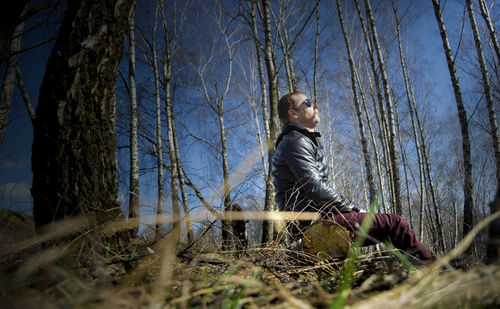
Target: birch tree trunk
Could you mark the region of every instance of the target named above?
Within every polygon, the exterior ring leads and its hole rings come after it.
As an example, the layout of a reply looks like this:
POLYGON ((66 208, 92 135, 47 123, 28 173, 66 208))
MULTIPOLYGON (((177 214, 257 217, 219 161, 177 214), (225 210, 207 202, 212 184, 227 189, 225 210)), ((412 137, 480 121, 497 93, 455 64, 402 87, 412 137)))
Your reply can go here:
POLYGON ((320 21, 319 6, 317 6, 316 11, 316 26, 314 56, 314 70, 313 74, 314 102, 318 102, 317 80, 318 55, 319 46, 320 26, 320 21))
POLYGON ((128 21, 135 4, 134 0, 116 1, 111 0, 95 1, 82 0, 69 2, 57 39, 48 62, 41 87, 34 126, 34 137, 32 151, 33 184, 31 190, 34 201, 33 209, 35 222, 40 233, 40 227, 53 221, 68 216, 85 215, 92 224, 101 224, 123 218, 117 199, 116 132, 113 121, 115 85, 119 62, 122 56, 125 38, 128 32, 128 21))
MULTIPOLYGON (((258 68, 259 80, 261 91, 261 101, 264 130, 266 140, 269 144, 270 139, 269 116, 269 110, 267 98, 266 79, 265 81, 264 70, 262 60, 262 45, 258 35, 257 24, 255 13, 257 2, 252 0, 250 11, 251 23, 251 27, 256 49, 256 55, 258 68)), ((266 185, 266 195, 268 194, 267 190, 273 187, 267 187, 268 179, 267 167, 263 156, 264 178, 266 185)))
POLYGON ((400 22, 396 6, 394 0, 392 0, 392 4, 396 22, 396 26, 401 69, 405 86, 405 92, 409 109, 412 128, 417 155, 419 168, 420 204, 419 233, 420 239, 423 239, 423 219, 425 199, 426 195, 425 188, 425 177, 424 164, 427 169, 427 175, 429 183, 433 205, 435 212, 437 222, 438 240, 439 247, 442 252, 446 252, 445 238, 441 218, 438 209, 438 205, 435 196, 435 192, 430 170, 430 166, 426 151, 425 143, 425 137, 421 126, 417 108, 410 81, 406 68, 406 63, 401 41, 400 28, 400 22), (417 122, 420 132, 420 139, 417 131, 417 122))
MULTIPOLYGON (((163 68, 165 96, 165 106, 167 122, 168 149, 171 165, 170 163, 171 197, 173 221, 172 230, 174 242, 177 244, 180 238, 180 208, 178 194, 178 186, 179 174, 178 163, 176 159, 176 148, 174 134, 174 121, 172 104, 170 92, 172 71, 171 66, 171 61, 169 53, 167 48, 167 59, 164 60, 163 68)), ((164 37, 168 36, 164 31, 164 37)), ((168 40, 166 40, 166 44, 168 45, 168 40)))
POLYGON ((492 138, 492 142, 496 165, 496 172, 497 188, 500 188, 500 147, 497 117, 490 86, 490 79, 485 59, 478 29, 473 11, 471 0, 466 0, 466 2, 469 18, 473 33, 478 59, 480 65, 483 84, 490 125, 490 133, 492 138))
POLYGON ((155 130, 155 150, 157 161, 157 205, 156 214, 157 214, 155 230, 155 241, 161 239, 162 235, 164 204, 164 189, 163 158, 162 135, 161 128, 162 124, 161 119, 161 110, 162 112, 160 89, 160 77, 158 63, 158 58, 156 46, 156 35, 157 29, 158 5, 155 5, 155 9, 154 24, 151 31, 151 39, 152 65, 154 78, 155 96, 156 123, 155 130))
POLYGON ((432 0, 435 14, 442 40, 443 47, 446 57, 451 80, 454 91, 458 115, 461 127, 463 160, 464 168, 464 181, 463 185, 464 197, 464 210, 463 237, 473 228, 473 211, 474 207, 473 202, 473 192, 472 169, 469 132, 467 116, 463 101, 460 87, 457 76, 454 62, 443 19, 441 14, 440 1, 438 0, 432 0))
MULTIPOLYGON (((278 133, 278 109, 277 111, 279 97, 278 82, 278 75, 276 69, 276 65, 275 56, 272 47, 272 39, 270 19, 270 0, 262 0, 263 12, 263 24, 265 40, 264 51, 264 55, 268 78, 270 113, 269 129, 270 133, 268 143, 268 173, 266 185, 266 193, 264 207, 264 211, 268 212, 277 210, 274 200, 274 190, 271 178, 272 159, 275 149, 275 143, 278 133)), ((262 242, 267 243, 273 239, 273 222, 264 220, 263 223, 262 242)))
POLYGON ((383 85, 384 95, 387 107, 387 113, 389 134, 388 138, 389 142, 389 148, 390 162, 392 174, 392 179, 394 191, 394 201, 396 213, 400 215, 402 214, 401 194, 401 186, 399 172, 399 162, 396 138, 396 133, 392 100, 390 95, 389 86, 385 64, 382 54, 374 19, 369 0, 365 0, 366 13, 368 17, 371 26, 372 36, 376 53, 383 85))
POLYGON ((372 170, 370 157, 368 151, 368 146, 365 134, 364 124, 359 102, 358 97, 356 86, 356 72, 353 58, 349 41, 346 30, 344 24, 340 2, 340 0, 336 1, 339 19, 347 51, 350 70, 351 72, 351 90, 353 97, 353 101, 355 109, 359 130, 361 141, 363 155, 365 166, 368 185, 369 197, 369 204, 371 205, 375 200, 375 186, 374 184, 372 170))
POLYGON ((18 64, 16 68, 17 84, 23 98, 26 108, 32 124, 34 124, 34 123, 36 116, 35 110, 34 108, 28 92, 25 86, 23 77, 19 66, 18 64))
POLYGON ((388 213, 386 206, 385 197, 385 180, 382 173, 381 161, 380 158, 377 143, 375 136, 375 133, 372 127, 370 118, 367 107, 365 95, 364 91, 361 85, 358 73, 356 71, 356 78, 360 91, 361 101, 367 124, 373 149, 375 162, 376 163, 377 175, 379 179, 380 185, 380 192, 382 192, 379 206, 377 211, 388 213))
MULTIPOLYGON (((13 54, 8 58, 7 63, 6 69, 4 75, 2 86, 0 94, 0 148, 3 143, 4 136, 11 104, 16 83, 16 72, 18 65, 18 54, 13 54)), ((15 53, 20 50, 21 44, 22 35, 24 28, 24 22, 16 26, 12 34, 12 38, 9 49, 9 53, 15 53)))
MULTIPOLYGON (((129 141, 130 145, 129 153, 130 157, 129 192, 129 219, 134 219, 139 220, 140 216, 139 199, 139 169, 138 146, 138 122, 137 101, 135 79, 135 32, 135 25, 134 21, 135 17, 135 9, 130 16, 129 25, 129 77, 128 75, 129 83, 130 115, 130 137, 129 141)), ((131 235, 137 235, 139 229, 139 223, 131 230, 131 235)))
POLYGON ((25 23, 21 19, 24 10, 29 1, 27 0, 20 0, 18 1, 2 1, 0 4, 0 20, 2 21, 0 24, 0 60, 0 67, 4 58, 4 57, 8 57, 7 52, 11 43, 12 45, 11 39, 16 36, 12 34, 17 30, 15 30, 21 23, 25 23))
MULTIPOLYGON (((355 0, 355 4, 363 35, 367 50, 369 61, 370 59, 370 66, 373 76, 374 86, 376 93, 377 100, 373 99, 374 108, 376 112, 375 114, 380 133, 378 134, 381 142, 382 151, 384 155, 378 162, 379 166, 382 160, 387 162, 388 136, 387 130, 388 131, 385 114, 385 109, 383 99, 382 90, 379 78, 373 49, 361 10, 359 0, 355 0), (377 102, 379 107, 377 113, 377 102)), ((393 192, 393 183, 391 180, 391 167, 385 162, 384 163, 384 167, 388 172, 389 182, 388 180, 389 188, 390 202, 394 203, 393 192)), ((382 190, 382 204, 385 214, 389 212, 387 203, 385 203, 384 199, 385 190, 382 190)), ((379 174, 382 189, 385 181, 383 178, 380 169, 379 174)), ((369 74, 367 78, 370 78, 369 74)))
POLYGON ((488 10, 484 1, 485 0, 478 0, 478 4, 480 8, 481 12, 481 14, 487 26, 489 32, 490 38, 493 44, 495 52, 497 59, 497 65, 499 65, 500 67, 500 49, 498 41, 496 37, 496 32, 495 27, 493 23, 490 18, 488 10))

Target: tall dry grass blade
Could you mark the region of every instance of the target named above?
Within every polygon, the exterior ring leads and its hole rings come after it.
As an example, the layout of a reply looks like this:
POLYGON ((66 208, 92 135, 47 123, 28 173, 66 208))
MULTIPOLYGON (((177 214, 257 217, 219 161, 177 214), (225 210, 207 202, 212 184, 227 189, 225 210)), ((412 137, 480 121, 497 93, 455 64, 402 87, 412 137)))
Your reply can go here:
POLYGON ((55 248, 46 249, 35 255, 23 264, 17 271, 14 276, 15 283, 21 283, 25 281, 28 276, 32 274, 36 271, 41 267, 49 264, 60 258, 65 253, 65 249, 60 246, 55 248))
POLYGON ((0 254, 1 256, 6 255, 13 254, 38 244, 65 237, 71 235, 75 233, 83 230, 89 226, 87 217, 74 217, 72 218, 68 218, 58 221, 46 226, 47 232, 41 235, 33 237, 24 241, 7 248, 2 252, 0 254))

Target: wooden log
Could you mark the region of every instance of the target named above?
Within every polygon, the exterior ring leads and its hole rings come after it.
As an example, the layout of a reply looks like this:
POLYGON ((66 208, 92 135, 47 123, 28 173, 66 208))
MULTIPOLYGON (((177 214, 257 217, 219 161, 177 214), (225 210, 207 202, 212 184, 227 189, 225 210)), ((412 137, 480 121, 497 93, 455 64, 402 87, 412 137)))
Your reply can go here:
POLYGON ((351 246, 352 240, 352 236, 350 232, 338 224, 332 221, 318 221, 307 227, 302 236, 302 250, 307 253, 318 257, 321 259, 331 259, 333 258, 342 259, 346 257, 351 246))

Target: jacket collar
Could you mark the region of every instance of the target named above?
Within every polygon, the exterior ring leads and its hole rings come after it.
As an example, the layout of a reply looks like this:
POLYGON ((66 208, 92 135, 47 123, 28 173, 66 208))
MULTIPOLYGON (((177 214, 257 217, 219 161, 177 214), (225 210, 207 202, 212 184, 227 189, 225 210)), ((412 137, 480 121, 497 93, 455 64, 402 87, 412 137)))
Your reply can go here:
POLYGON ((316 144, 317 144, 317 142, 316 138, 321 136, 322 135, 318 132, 312 132, 308 131, 305 127, 298 124, 292 123, 288 123, 288 124, 284 126, 282 131, 278 137, 275 146, 276 144, 276 148, 285 135, 292 131, 296 131, 304 135, 309 138, 316 144))

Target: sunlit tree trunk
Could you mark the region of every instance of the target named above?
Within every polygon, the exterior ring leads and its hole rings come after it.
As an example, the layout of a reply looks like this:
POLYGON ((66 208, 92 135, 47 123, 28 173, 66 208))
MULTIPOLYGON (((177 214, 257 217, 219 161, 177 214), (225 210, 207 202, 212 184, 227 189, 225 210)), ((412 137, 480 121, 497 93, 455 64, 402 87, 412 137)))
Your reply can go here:
POLYGON ((361 102, 366 119, 367 126, 370 134, 370 139, 372 144, 377 174, 379 180, 380 186, 380 192, 383 192, 380 195, 380 203, 378 206, 378 211, 381 212, 382 210, 386 213, 389 213, 386 207, 385 196, 385 180, 383 176, 380 157, 374 130, 373 129, 371 124, 371 120, 368 112, 365 95, 364 91, 361 85, 358 73, 356 71, 356 79, 360 90, 361 102))
POLYGON ((490 131, 496 164, 496 172, 497 188, 500 188, 500 146, 497 120, 496 113, 490 86, 490 79, 483 51, 482 45, 473 11, 471 0, 466 0, 467 7, 469 18, 473 33, 476 49, 481 70, 483 84, 490 125, 490 131))
POLYGON ((159 8, 157 4, 155 7, 154 22, 151 32, 151 42, 152 62, 151 64, 153 69, 154 83, 154 92, 156 117, 155 130, 155 144, 154 144, 157 161, 157 205, 156 214, 157 214, 155 230, 155 240, 159 240, 162 236, 163 217, 164 207, 164 186, 163 155, 162 134, 161 129, 162 125, 161 118, 161 110, 162 112, 160 89, 160 75, 158 63, 158 57, 156 44, 157 21, 159 8))
POLYGON ((186 225, 188 245, 192 244, 194 240, 194 234, 192 222, 190 213, 188 196, 187 195, 186 186, 184 178, 182 175, 182 164, 180 158, 180 154, 178 146, 177 136, 175 126, 175 120, 172 127, 175 146, 175 151, 176 161, 178 168, 178 172, 180 191, 181 191, 182 203, 184 214, 184 220, 186 225))
POLYGON ((124 218, 117 200, 116 133, 113 120, 115 84, 119 65, 123 52, 124 42, 129 29, 128 24, 130 14, 135 4, 134 0, 114 1, 94 1, 82 0, 69 2, 57 39, 48 62, 41 87, 34 126, 34 136, 32 152, 32 164, 33 176, 32 193, 34 201, 33 209, 35 222, 38 227, 68 216, 85 215, 92 224, 101 224, 124 218))
POLYGON ((407 72, 406 63, 401 41, 400 28, 400 22, 396 6, 394 1, 392 1, 394 15, 395 15, 397 35, 401 69, 405 86, 405 92, 409 109, 412 128, 417 155, 419 168, 420 200, 419 237, 423 240, 423 227, 424 207, 426 195, 425 188, 425 177, 424 164, 427 169, 427 175, 433 204, 438 235, 438 242, 440 250, 446 251, 445 239, 441 217, 439 213, 438 205, 435 196, 435 192, 430 170, 430 165, 427 156, 425 144, 426 144, 424 133, 421 127, 417 108, 411 87, 410 79, 407 72), (417 123, 420 130, 420 138, 417 132, 417 123))
POLYGON ((287 29, 286 25, 285 12, 283 5, 279 2, 279 17, 277 18, 273 15, 275 22, 275 26, 278 38, 283 55, 287 80, 288 88, 288 92, 293 92, 297 90, 297 84, 293 62, 292 54, 288 47, 290 43, 289 41, 287 29))
POLYGON ((478 4, 480 8, 481 12, 481 14, 487 26, 489 32, 490 38, 493 44, 496 56, 497 64, 498 65, 500 65, 500 49, 498 41, 496 37, 496 33, 495 26, 491 20, 489 14, 487 7, 484 0, 478 0, 478 4))
MULTIPOLYGON (((277 210, 274 200, 274 191, 270 173, 272 165, 272 159, 275 149, 275 143, 278 133, 278 109, 277 111, 279 97, 278 82, 278 75, 276 69, 276 64, 275 57, 272 46, 272 39, 270 19, 270 0, 262 0, 263 12, 263 24, 265 40, 264 49, 264 57, 267 71, 269 92, 270 114, 269 128, 270 132, 268 143, 268 161, 269 167, 266 185, 266 193, 264 207, 264 211, 268 212, 277 210)), ((273 239, 273 223, 267 220, 263 222, 262 242, 267 243, 273 239)))
POLYGON ((444 23, 441 13, 440 2, 439 0, 433 0, 433 4, 435 15, 439 28, 451 80, 454 91, 457 108, 461 129, 464 172, 464 180, 463 184, 464 196, 464 210, 463 235, 465 235, 473 228, 473 211, 474 207, 473 202, 473 192, 472 169, 470 143, 470 141, 467 114, 464 105, 453 58, 444 23))
POLYGON ((191 244, 193 240, 193 232, 187 202, 187 197, 184 186, 184 181, 180 173, 180 157, 178 150, 171 90, 172 86, 173 62, 178 49, 179 32, 183 25, 184 19, 178 17, 177 6, 177 2, 173 9, 166 12, 164 1, 159 1, 160 9, 160 14, 163 33, 163 42, 165 47, 161 61, 163 69, 163 85, 167 126, 168 148, 168 153, 170 160, 170 185, 173 221, 172 230, 172 238, 175 243, 179 243, 181 228, 181 220, 179 200, 179 188, 181 189, 183 210, 184 210, 188 243, 191 244), (166 13, 171 13, 173 26, 169 24, 166 13))
POLYGON ((362 115, 356 87, 356 71, 352 54, 348 36, 345 28, 341 9, 340 0, 336 1, 339 19, 347 51, 350 70, 351 72, 351 90, 353 97, 353 101, 355 109, 359 130, 361 141, 363 155, 365 166, 367 180, 368 184, 369 198, 369 203, 370 205, 374 202, 375 198, 375 186, 374 184, 372 170, 370 157, 368 151, 368 144, 366 139, 365 132, 364 123, 362 115))
MULTIPOLYGON (((366 46, 371 69, 373 76, 374 86, 376 94, 376 100, 373 98, 373 103, 375 111, 375 115, 379 129, 379 134, 378 134, 381 144, 383 155, 379 161, 379 166, 383 162, 389 178, 388 185, 389 183, 389 194, 391 198, 389 202, 394 203, 393 192, 393 183, 391 180, 392 176, 391 167, 387 162, 388 136, 387 131, 388 131, 385 113, 385 109, 383 100, 382 89, 380 82, 374 53, 368 31, 366 27, 364 19, 359 2, 359 0, 355 0, 355 4, 363 35, 366 46), (377 111, 376 103, 378 103, 378 107, 379 113, 377 111)), ((381 186, 384 187, 384 183, 385 181, 382 176, 381 169, 379 175, 381 186)), ((389 212, 387 203, 381 202, 385 213, 389 212)), ((385 199, 385 190, 382 190, 383 202, 385 199)))
MULTIPOLYGON (((135 79, 135 32, 135 26, 134 22, 135 16, 134 12, 130 15, 129 25, 129 48, 128 52, 129 60, 129 73, 128 77, 129 81, 130 116, 130 140, 129 138, 130 147, 129 151, 130 155, 129 194, 129 219, 134 219, 139 220, 140 216, 139 199, 139 169, 138 146, 138 122, 137 101, 135 79)), ((137 235, 139 223, 131 230, 131 235, 137 235)))
POLYGON ((314 91, 313 98, 314 102, 318 102, 317 78, 318 56, 319 45, 320 27, 320 21, 319 6, 317 6, 316 11, 316 28, 314 50, 314 61, 313 82, 313 87, 314 91))
MULTIPOLYGON (((6 69, 4 75, 2 86, 0 92, 0 148, 3 143, 4 136, 11 104, 16 83, 16 72, 18 65, 18 54, 13 54, 8 58, 7 63, 6 69)), ((24 23, 21 23, 15 28, 12 34, 12 39, 10 43, 9 53, 15 53, 20 50, 21 44, 22 35, 24 28, 24 23)))
POLYGON ((389 134, 388 138, 389 142, 389 147, 390 163, 392 174, 392 178, 394 194, 394 202, 396 213, 400 215, 402 214, 401 194, 401 186, 399 172, 399 162, 396 138, 396 132, 392 100, 390 95, 389 86, 385 64, 382 54, 374 19, 369 0, 365 0, 366 12, 371 26, 372 36, 379 66, 380 75, 381 75, 385 99, 387 107, 387 113, 389 134))
MULTIPOLYGON (((256 49, 256 56, 258 68, 259 81, 261 92, 261 101, 264 130, 266 141, 270 142, 269 115, 269 110, 267 98, 266 79, 265 81, 264 70, 262 60, 262 45, 258 35, 257 24, 255 13, 257 2, 252 0, 250 11, 251 22, 251 27, 256 49)), ((268 179, 268 170, 267 166, 265 162, 264 154, 262 154, 263 165, 264 171, 264 179, 266 184, 266 195, 268 194, 267 190, 272 190, 272 186, 267 187, 268 179)))

